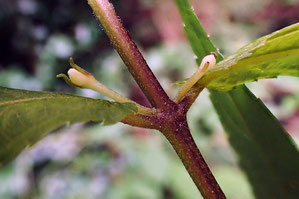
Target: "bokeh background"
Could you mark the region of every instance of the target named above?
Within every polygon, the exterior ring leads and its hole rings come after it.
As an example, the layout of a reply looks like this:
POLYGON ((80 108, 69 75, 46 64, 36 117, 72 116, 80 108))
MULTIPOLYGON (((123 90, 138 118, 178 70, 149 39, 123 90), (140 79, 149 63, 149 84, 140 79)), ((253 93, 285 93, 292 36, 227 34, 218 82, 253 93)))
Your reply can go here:
MULTIPOLYGON (((92 123, 63 127, 50 134, 33 147, 25 151, 14 161, 0 170, 0 199, 91 199, 95 198, 108 199, 176 199, 201 198, 200 194, 168 142, 159 132, 131 127, 121 124, 108 126, 92 123)), ((101 94, 68 86, 64 81, 55 77, 59 73, 66 73, 69 67, 68 60, 70 56, 74 57, 76 63, 90 72, 101 82, 119 92, 143 104, 147 103, 117 54, 111 47, 110 43, 85 0, 0 0, 0 86, 31 90, 41 90, 65 92, 96 98, 103 98, 101 94)), ((172 0, 111 0, 117 12, 139 46, 151 68, 169 95, 173 97, 177 89, 175 82, 191 75, 196 69, 194 56, 185 38, 178 12, 172 0)), ((225 55, 229 55, 244 45, 261 36, 299 21, 299 0, 230 0, 226 1, 214 0, 192 0, 193 7, 203 25, 215 43, 225 55)), ((237 158, 231 148, 210 102, 208 92, 204 90, 188 114, 191 129, 199 147, 228 198, 233 199, 249 199, 253 198, 250 186, 244 174, 237 165, 237 158)), ((278 79, 264 80, 248 85, 255 94, 262 99, 298 144, 299 136, 299 79, 280 76, 278 79)))

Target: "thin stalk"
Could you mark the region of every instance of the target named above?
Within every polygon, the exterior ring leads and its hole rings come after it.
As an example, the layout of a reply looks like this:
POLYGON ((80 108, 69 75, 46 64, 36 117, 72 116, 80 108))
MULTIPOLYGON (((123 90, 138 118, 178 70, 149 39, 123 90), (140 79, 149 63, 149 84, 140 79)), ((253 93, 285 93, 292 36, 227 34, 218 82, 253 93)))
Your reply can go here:
POLYGON ((122 120, 122 123, 137 127, 151 129, 157 129, 157 127, 161 124, 159 124, 160 122, 159 117, 154 115, 147 115, 135 114, 131 114, 122 120))
POLYGON ((207 71, 213 67, 216 63, 217 54, 215 53, 213 53, 209 55, 205 57, 204 57, 199 67, 195 73, 181 86, 178 93, 174 99, 174 102, 177 103, 181 102, 181 101, 188 92, 196 83, 207 71))
POLYGON ((109 88, 97 81, 93 81, 89 88, 106 96, 116 101, 116 102, 125 103, 127 103, 126 102, 135 104, 137 108, 139 113, 143 114, 148 115, 156 114, 156 110, 153 108, 148 108, 136 103, 136 102, 127 98, 113 90, 109 88))
POLYGON ((135 104, 137 108, 139 113, 147 115, 152 115, 157 114, 157 111, 153 108, 148 108, 141 105, 132 100, 131 100, 111 89, 107 87, 95 79, 93 75, 86 71, 82 68, 76 64, 74 62, 72 58, 70 58, 70 65, 73 67, 67 71, 69 76, 68 78, 65 74, 60 74, 56 76, 59 77, 64 78, 65 81, 69 84, 73 86, 77 86, 81 88, 84 88, 91 89, 102 94, 107 97, 121 103, 131 103, 135 104))
POLYGON ((200 93, 204 88, 203 86, 199 84, 195 84, 188 92, 184 97, 182 101, 181 100, 180 105, 185 107, 189 110, 192 105, 197 98, 200 93))
POLYGON ((163 109, 167 109, 167 107, 173 103, 163 89, 141 54, 136 45, 131 38, 127 30, 123 26, 120 20, 116 14, 114 9, 111 3, 107 0, 88 0, 89 4, 92 8, 95 14, 101 23, 106 33, 110 39, 113 45, 126 65, 128 69, 152 105, 157 108, 163 109))
MULTIPOLYGON (((183 84, 180 88, 177 94, 174 99, 174 102, 177 103, 177 104, 181 102, 181 101, 184 97, 198 80, 207 72, 200 69, 202 68, 198 68, 198 70, 183 84)), ((207 63, 206 65, 208 68, 209 63, 207 63)))
POLYGON ((166 137, 171 144, 182 161, 189 174, 200 191, 203 197, 207 199, 224 199, 226 198, 210 170, 208 166, 196 145, 190 132, 186 120, 175 125, 171 125, 168 129, 163 130, 163 132, 166 137))
MULTIPOLYGON (((189 91, 184 97, 184 99, 179 103, 183 106, 188 108, 188 110, 197 98, 200 93, 205 87, 207 85, 202 85, 197 83, 193 85, 189 91)), ((217 55, 215 52, 211 52, 211 55, 214 55, 216 59, 217 58, 218 62, 224 59, 222 54, 218 52, 217 55)), ((217 49, 213 46, 215 49, 215 50, 217 49)), ((200 66, 199 67, 200 69, 200 66)))

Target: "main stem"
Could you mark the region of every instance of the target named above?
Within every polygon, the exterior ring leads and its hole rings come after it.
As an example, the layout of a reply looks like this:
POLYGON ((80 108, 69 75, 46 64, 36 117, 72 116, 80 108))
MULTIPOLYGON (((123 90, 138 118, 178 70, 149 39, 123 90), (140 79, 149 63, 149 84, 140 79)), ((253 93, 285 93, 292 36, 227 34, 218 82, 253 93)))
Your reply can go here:
POLYGON ((116 14, 114 9, 111 3, 107 0, 88 0, 89 3, 98 19, 99 19, 106 33, 110 39, 114 47, 122 58, 128 69, 144 93, 154 107, 162 109, 167 109, 167 107, 173 103, 163 89, 144 59, 133 40, 131 38, 127 30, 123 26, 120 20, 116 14))
POLYGON ((186 121, 184 120, 170 126, 161 132, 163 133, 171 144, 182 161, 189 174, 204 198, 213 199, 224 199, 225 196, 214 177, 211 172, 208 166, 195 143, 188 126, 186 121))
POLYGON ((208 166, 204 160, 193 139, 186 121, 186 113, 202 88, 194 89, 194 92, 190 92, 187 94, 188 98, 185 99, 179 104, 174 103, 167 95, 150 69, 127 31, 122 25, 115 12, 113 7, 108 0, 88 0, 89 3, 102 25, 105 31, 109 37, 114 47, 118 52, 132 75, 146 96, 154 107, 158 109, 158 115, 146 115, 134 114, 127 117, 122 122, 135 126, 160 130, 169 141, 177 153, 198 188, 202 194, 204 198, 211 199, 221 199, 225 198, 224 194, 217 183, 208 166))

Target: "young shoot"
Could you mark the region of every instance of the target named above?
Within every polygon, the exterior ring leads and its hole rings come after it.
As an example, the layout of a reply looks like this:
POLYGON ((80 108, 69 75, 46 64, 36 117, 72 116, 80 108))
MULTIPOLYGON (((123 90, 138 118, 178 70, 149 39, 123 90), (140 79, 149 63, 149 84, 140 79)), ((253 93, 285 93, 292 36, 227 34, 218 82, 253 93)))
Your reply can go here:
POLYGON ((131 100, 111 89, 102 84, 94 78, 94 76, 82 68, 75 64, 72 58, 70 58, 70 64, 72 68, 68 70, 68 77, 64 74, 60 74, 56 76, 58 77, 62 77, 68 84, 82 88, 91 89, 104 95, 111 99, 115 100, 116 102, 125 103, 133 103, 137 106, 138 112, 139 113, 143 114, 148 115, 156 114, 156 110, 142 106, 131 100))
POLYGON ((217 54, 213 52, 209 55, 204 57, 197 71, 185 82, 179 90, 178 93, 174 99, 175 102, 178 103, 183 99, 186 94, 200 78, 216 64, 216 62, 217 54))

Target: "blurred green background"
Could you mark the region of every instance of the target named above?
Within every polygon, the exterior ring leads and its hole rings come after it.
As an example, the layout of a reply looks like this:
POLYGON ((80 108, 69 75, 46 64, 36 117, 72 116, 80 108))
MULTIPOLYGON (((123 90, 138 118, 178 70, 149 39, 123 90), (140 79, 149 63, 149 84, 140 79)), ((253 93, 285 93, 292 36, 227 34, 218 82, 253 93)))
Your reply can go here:
MULTIPOLYGON (((0 199, 7 199, 82 199, 178 199, 201 198, 201 196, 168 142, 159 132, 145 129, 132 128, 126 125, 101 126, 100 124, 89 123, 63 127, 50 134, 33 147, 25 151, 14 161, 0 170, 0 199)), ((101 95, 89 90, 84 90, 68 86, 65 82, 55 77, 59 73, 66 73, 69 67, 68 60, 70 56, 74 57, 76 63, 90 72, 101 82, 144 105, 148 104, 144 97, 117 54, 111 47, 110 43, 85 0, 0 0, 0 86, 31 90, 43 90, 64 92, 101 99, 101 95)), ((173 82, 189 77, 196 68, 193 54, 185 39, 181 21, 172 0, 112 0, 116 10, 143 53, 148 63, 169 95, 173 97, 177 89, 173 82)), ((226 56, 244 45, 261 36, 299 21, 299 0, 245 0, 241 1, 235 0, 223 1, 191 0, 195 11, 214 42, 226 56)), ((236 156, 229 146, 226 137, 210 102, 207 90, 204 90, 188 114, 191 130, 199 147, 228 198, 235 199, 252 199, 253 195, 244 173, 238 168, 236 156)), ((298 144, 299 138, 299 79, 280 76, 278 79, 263 80, 248 85, 255 94, 262 99, 298 144)))

